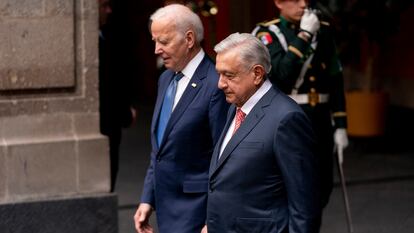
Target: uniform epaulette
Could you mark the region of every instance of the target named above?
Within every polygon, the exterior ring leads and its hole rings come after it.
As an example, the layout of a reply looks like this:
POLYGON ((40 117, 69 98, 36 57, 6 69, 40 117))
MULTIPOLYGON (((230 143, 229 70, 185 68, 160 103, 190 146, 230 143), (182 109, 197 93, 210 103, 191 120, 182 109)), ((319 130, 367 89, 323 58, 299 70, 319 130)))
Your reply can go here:
POLYGON ((327 26, 330 26, 330 23, 326 21, 320 21, 320 24, 327 26))
POLYGON ((267 27, 269 26, 280 22, 280 19, 278 18, 276 19, 274 19, 272 20, 259 23, 258 25, 262 26, 267 27))
POLYGON ((346 112, 334 112, 333 115, 333 117, 346 117, 347 116, 346 112))

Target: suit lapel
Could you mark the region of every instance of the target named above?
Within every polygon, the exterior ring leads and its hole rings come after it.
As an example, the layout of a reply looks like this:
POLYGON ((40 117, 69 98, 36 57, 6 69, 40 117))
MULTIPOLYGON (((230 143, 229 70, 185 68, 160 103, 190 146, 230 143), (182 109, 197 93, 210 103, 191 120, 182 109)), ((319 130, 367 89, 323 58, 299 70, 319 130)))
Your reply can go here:
POLYGON ((165 94, 169 84, 174 76, 175 72, 168 70, 165 74, 160 77, 160 79, 166 79, 165 80, 160 80, 160 83, 158 93, 158 97, 155 104, 151 127, 151 134, 154 138, 156 141, 156 131, 158 123, 159 116, 165 94))
POLYGON ((227 114, 227 118, 226 123, 224 127, 220 137, 214 150, 211 161, 210 168, 210 174, 212 174, 212 171, 216 168, 218 160, 218 157, 220 153, 221 146, 229 128, 233 119, 235 115, 236 109, 234 105, 231 105, 229 109, 227 114))
MULTIPOLYGON (((255 127, 261 120, 265 114, 263 109, 270 104, 272 100, 276 94, 274 89, 272 87, 258 102, 247 116, 243 122, 240 127, 232 137, 224 149, 222 154, 215 167, 211 168, 213 171, 209 176, 213 176, 217 171, 225 162, 234 150, 241 142, 255 127)), ((226 126, 230 124, 233 118, 227 120, 226 126)), ((220 150, 218 150, 216 160, 220 150)), ((233 116, 234 118, 234 113, 233 116)))
MULTIPOLYGON (((207 63, 209 60, 206 54, 202 61, 197 68, 178 103, 172 113, 165 130, 164 135, 165 139, 169 134, 176 123, 181 117, 189 105, 194 99, 197 94, 203 86, 203 79, 207 77, 208 65, 207 63)), ((160 146, 160 150, 165 143, 165 140, 163 140, 160 146)))

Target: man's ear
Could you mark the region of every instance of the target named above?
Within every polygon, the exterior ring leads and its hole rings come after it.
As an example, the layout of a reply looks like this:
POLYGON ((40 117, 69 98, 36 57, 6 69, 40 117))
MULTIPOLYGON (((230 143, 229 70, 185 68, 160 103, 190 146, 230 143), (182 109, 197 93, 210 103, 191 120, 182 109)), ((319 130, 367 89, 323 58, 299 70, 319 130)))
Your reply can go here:
POLYGON ((266 73, 264 67, 261 65, 254 65, 252 69, 253 69, 254 79, 254 83, 257 85, 261 84, 264 80, 265 75, 266 73))
POLYGON ((190 30, 188 30, 185 34, 185 38, 187 45, 188 48, 193 48, 195 43, 195 35, 194 31, 190 30))
POLYGON ((274 2, 275 6, 279 9, 281 9, 282 5, 281 4, 283 0, 274 0, 274 2))

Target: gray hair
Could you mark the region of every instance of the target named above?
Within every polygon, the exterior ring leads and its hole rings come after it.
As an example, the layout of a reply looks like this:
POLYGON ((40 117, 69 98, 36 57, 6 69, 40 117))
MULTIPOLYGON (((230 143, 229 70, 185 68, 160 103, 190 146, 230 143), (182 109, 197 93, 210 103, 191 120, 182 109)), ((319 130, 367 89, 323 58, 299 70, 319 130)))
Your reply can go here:
POLYGON ((195 34, 196 41, 200 44, 204 37, 204 29, 201 20, 197 14, 196 14, 187 7, 183 5, 179 4, 173 4, 160 8, 153 13, 150 17, 150 25, 154 21, 165 19, 171 20, 175 24, 177 31, 184 35, 188 30, 193 30, 195 34))
POLYGON ((267 73, 269 73, 271 69, 270 56, 269 52, 266 46, 262 42, 252 35, 248 33, 238 33, 238 32, 230 35, 219 43, 214 47, 214 52, 219 53, 226 52, 233 49, 238 49, 239 55, 242 61, 249 67, 257 64, 262 65, 267 73))

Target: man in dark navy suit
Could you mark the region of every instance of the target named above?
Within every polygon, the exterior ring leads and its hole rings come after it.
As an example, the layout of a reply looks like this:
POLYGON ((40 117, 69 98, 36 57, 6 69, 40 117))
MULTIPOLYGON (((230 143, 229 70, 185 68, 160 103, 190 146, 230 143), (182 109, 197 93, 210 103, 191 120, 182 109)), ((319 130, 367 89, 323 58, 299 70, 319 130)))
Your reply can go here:
POLYGON ((223 92, 217 88, 218 76, 213 63, 204 52, 200 45, 203 38, 203 28, 200 18, 184 5, 172 4, 158 10, 150 17, 150 26, 152 38, 155 43, 155 53, 161 57, 167 70, 159 77, 158 93, 151 126, 151 141, 152 145, 151 160, 145 179, 141 202, 134 217, 136 229, 138 233, 154 232, 148 222, 151 212, 155 209, 160 233, 199 233, 206 222, 206 211, 209 167, 213 148, 219 137, 224 125, 228 108, 223 92))
POLYGON ((220 75, 219 88, 224 91, 227 102, 232 104, 229 110, 226 124, 222 134, 215 148, 211 162, 209 176, 209 192, 207 208, 207 229, 209 233, 226 233, 230 232, 245 233, 309 233, 317 231, 317 220, 321 210, 319 202, 319 189, 316 157, 313 152, 314 148, 314 136, 310 122, 306 115, 296 103, 274 86, 266 77, 271 68, 269 51, 254 35, 234 33, 214 47, 217 53, 216 62, 216 68, 220 75))

